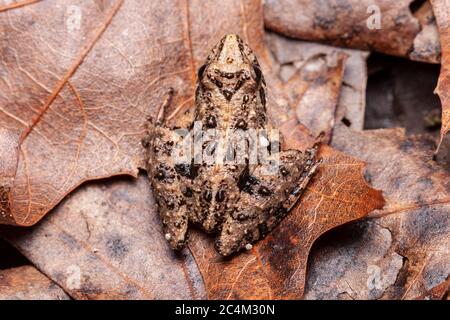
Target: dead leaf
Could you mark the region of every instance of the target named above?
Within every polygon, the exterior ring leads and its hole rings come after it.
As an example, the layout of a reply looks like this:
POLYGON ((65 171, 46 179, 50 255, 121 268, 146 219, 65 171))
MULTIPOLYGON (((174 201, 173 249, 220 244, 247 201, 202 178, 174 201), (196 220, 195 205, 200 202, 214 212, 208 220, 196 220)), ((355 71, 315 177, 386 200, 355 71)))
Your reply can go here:
POLYGON ((157 214, 148 178, 141 174, 137 179, 127 178, 117 178, 90 183, 78 189, 68 197, 37 225, 27 229, 11 229, 3 230, 2 235, 45 274, 60 286, 74 299, 198 299, 204 297, 204 290, 202 281, 196 265, 188 251, 178 254, 168 247, 162 233, 161 223, 157 214))
POLYGON ((295 111, 298 121, 308 128, 312 135, 317 137, 323 133, 322 141, 328 143, 331 138, 333 128, 335 124, 335 117, 338 99, 343 78, 345 62, 348 56, 341 52, 323 56, 319 55, 311 58, 305 62, 304 68, 294 74, 284 85, 284 91, 291 95, 290 104, 295 111))
POLYGON ((63 290, 32 266, 21 266, 23 267, 11 268, 13 269, 0 270, 0 300, 69 300, 70 298, 63 290))
POLYGON ((332 236, 319 244, 311 254, 311 265, 305 299, 406 299, 443 297, 445 293, 445 284, 450 274, 450 252, 448 247, 450 232, 448 217, 450 198, 449 174, 431 160, 433 141, 428 139, 408 138, 401 129, 386 129, 357 132, 341 126, 334 131, 333 146, 367 162, 367 176, 372 185, 383 190, 386 200, 386 205, 382 210, 374 211, 364 221, 334 232, 332 236))
MULTIPOLYGON (((268 45, 275 59, 280 66, 279 74, 283 81, 287 82, 295 72, 299 72, 304 69, 303 74, 307 74, 308 69, 314 69, 313 61, 323 59, 329 55, 337 52, 343 52, 348 56, 345 62, 344 75, 342 81, 342 85, 335 92, 339 97, 335 113, 335 122, 345 121, 350 127, 358 130, 362 130, 364 121, 365 99, 365 95, 367 79, 366 61, 368 53, 357 50, 347 49, 339 49, 326 45, 285 38, 274 33, 267 33, 267 39, 268 45)), ((320 114, 319 109, 321 104, 316 101, 314 112, 320 114)), ((303 86, 296 83, 296 91, 303 86)), ((306 78, 310 81, 310 76, 306 78)))
POLYGON ((414 39, 414 49, 409 55, 410 59, 417 61, 439 64, 441 59, 441 51, 438 28, 437 27, 436 22, 431 5, 429 1, 425 1, 419 9, 413 14, 418 20, 421 26, 421 30, 414 39))
MULTIPOLYGON (((317 238, 325 232, 342 224, 361 218, 376 208, 381 208, 384 202, 381 192, 371 188, 365 181, 363 175, 364 163, 325 146, 321 148, 320 156, 325 160, 317 175, 310 184, 300 202, 280 225, 270 233, 266 239, 256 244, 250 252, 245 252, 228 259, 221 258, 215 251, 210 238, 199 233, 194 233, 189 246, 202 273, 209 299, 300 299, 303 294, 306 270, 306 264, 310 248, 317 238)), ((306 142, 312 143, 311 137, 305 136, 306 132, 293 121, 287 124, 283 129, 288 147, 295 148, 306 142)))
POLYGON ((450 12, 450 3, 445 0, 432 0, 431 2, 438 26, 442 48, 441 72, 436 90, 435 92, 439 95, 442 105, 442 117, 441 138, 436 152, 437 152, 445 136, 450 130, 450 98, 449 94, 450 82, 450 12))
POLYGON ((18 144, 20 133, 16 130, 0 127, 0 170, 1 174, 0 179, 0 223, 10 224, 14 223, 9 206, 10 201, 9 197, 14 181, 18 158, 18 144))
POLYGON ((265 2, 264 11, 265 26, 269 29, 287 36, 299 39, 325 42, 333 45, 366 50, 370 49, 392 55, 409 57, 423 61, 438 63, 436 59, 439 55, 439 41, 434 36, 436 29, 432 22, 421 18, 431 10, 424 6, 417 19, 408 8, 414 0, 391 1, 387 0, 341 1, 307 1, 285 0, 280 1, 270 0, 265 2), (379 12, 379 25, 376 24, 376 16, 379 12))

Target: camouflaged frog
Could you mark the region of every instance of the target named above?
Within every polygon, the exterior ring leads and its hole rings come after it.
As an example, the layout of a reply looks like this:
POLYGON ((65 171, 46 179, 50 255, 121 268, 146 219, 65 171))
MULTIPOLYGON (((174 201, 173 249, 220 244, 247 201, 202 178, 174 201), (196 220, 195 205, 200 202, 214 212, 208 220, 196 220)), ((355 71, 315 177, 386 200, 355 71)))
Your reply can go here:
MULTIPOLYGON (((148 171, 164 230, 165 238, 173 249, 181 249, 187 242, 187 233, 189 224, 197 225, 206 232, 217 234, 215 245, 218 252, 223 256, 227 256, 244 248, 249 250, 254 242, 262 238, 276 226, 296 203, 320 164, 320 160, 316 160, 317 146, 302 152, 295 150, 280 151, 278 142, 278 169, 274 174, 267 174, 265 164, 252 164, 247 160, 237 163, 188 163, 178 163, 172 153, 175 146, 179 142, 171 129, 164 124, 164 110, 170 102, 174 90, 170 90, 155 121, 150 124, 149 133, 146 145, 148 149, 148 171)), ((225 36, 213 49, 207 58, 206 63, 199 68, 195 104, 194 121, 202 123, 204 129, 214 129, 226 136, 238 131, 269 130, 266 108, 266 85, 259 63, 250 48, 237 35, 231 34, 225 36)), ((269 142, 273 151, 273 142, 269 142)), ((208 148, 204 142, 202 148, 208 148)), ((188 129, 192 131, 194 124, 188 129)))

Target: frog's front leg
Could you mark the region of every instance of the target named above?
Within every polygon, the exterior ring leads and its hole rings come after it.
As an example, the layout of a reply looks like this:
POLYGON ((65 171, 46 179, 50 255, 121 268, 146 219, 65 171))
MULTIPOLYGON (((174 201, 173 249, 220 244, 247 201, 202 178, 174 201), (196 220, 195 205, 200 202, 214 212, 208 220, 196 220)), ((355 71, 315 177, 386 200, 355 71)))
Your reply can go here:
POLYGON ((252 172, 248 172, 241 178, 243 187, 240 194, 240 199, 233 212, 226 220, 220 234, 216 240, 216 247, 219 253, 225 256, 229 255, 244 248, 251 249, 253 243, 262 238, 276 226, 286 216, 289 211, 297 202, 309 182, 316 172, 322 160, 316 160, 317 146, 303 153, 296 150, 291 150, 280 152, 279 167, 276 173, 268 174, 267 169, 263 164, 257 165, 252 172))

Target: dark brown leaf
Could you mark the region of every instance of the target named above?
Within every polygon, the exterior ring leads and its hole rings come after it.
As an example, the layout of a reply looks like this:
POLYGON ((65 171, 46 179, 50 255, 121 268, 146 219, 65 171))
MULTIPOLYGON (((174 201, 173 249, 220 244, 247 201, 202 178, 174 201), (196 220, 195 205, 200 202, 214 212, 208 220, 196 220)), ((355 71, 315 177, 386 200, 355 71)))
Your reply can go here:
POLYGON ((413 0, 390 1, 386 0, 370 0, 330 1, 284 0, 278 1, 270 0, 265 2, 264 14, 266 28, 291 37, 305 40, 322 41, 335 45, 366 50, 374 50, 393 55, 409 57, 417 60, 437 63, 439 55, 439 42, 436 36, 436 27, 431 18, 427 20, 423 17, 432 16, 430 8, 425 6, 417 13, 417 19, 408 8, 413 0), (379 13, 380 25, 371 24, 373 15, 379 13))

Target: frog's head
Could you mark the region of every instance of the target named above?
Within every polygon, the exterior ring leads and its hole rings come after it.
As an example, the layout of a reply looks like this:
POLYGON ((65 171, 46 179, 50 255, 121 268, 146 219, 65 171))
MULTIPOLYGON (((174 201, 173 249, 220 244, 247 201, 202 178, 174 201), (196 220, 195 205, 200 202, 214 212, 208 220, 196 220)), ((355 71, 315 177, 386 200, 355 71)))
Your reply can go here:
POLYGON ((199 68, 198 77, 200 87, 205 91, 216 92, 220 92, 228 102, 229 102, 238 91, 244 94, 250 94, 256 92, 264 85, 264 81, 260 66, 255 55, 246 43, 236 34, 228 34, 222 38, 220 42, 215 46, 207 58, 206 63, 199 68))

